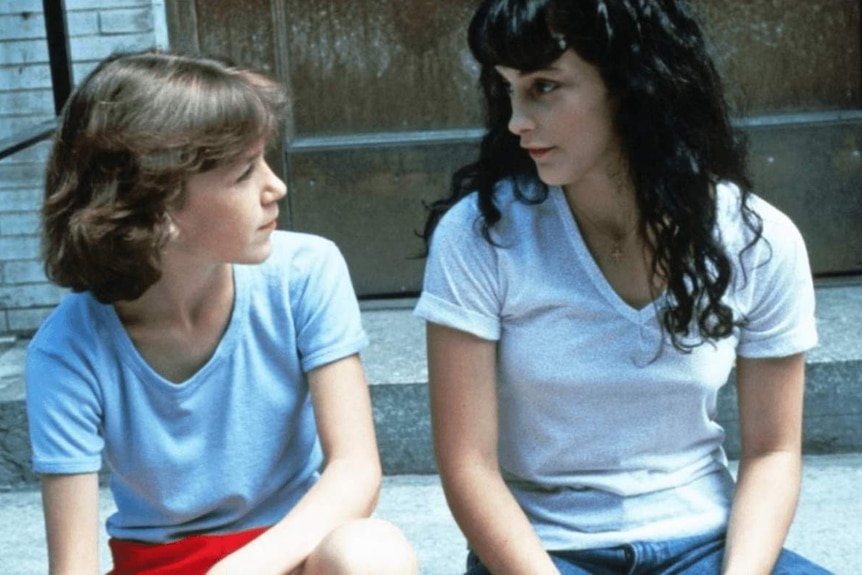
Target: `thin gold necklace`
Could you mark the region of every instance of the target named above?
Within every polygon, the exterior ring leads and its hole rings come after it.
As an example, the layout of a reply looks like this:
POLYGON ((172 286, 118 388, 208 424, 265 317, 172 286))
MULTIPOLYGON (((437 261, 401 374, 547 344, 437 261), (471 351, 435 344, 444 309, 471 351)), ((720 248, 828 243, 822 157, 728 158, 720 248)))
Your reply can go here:
MULTIPOLYGON (((610 256, 615 265, 619 265, 625 256, 623 248, 623 241, 627 239, 638 227, 637 223, 628 230, 621 234, 609 234, 601 229, 594 221, 585 214, 580 214, 580 217, 587 223, 601 236, 607 237, 611 236, 613 242, 610 256)), ((575 216, 576 221, 579 216, 575 216)))

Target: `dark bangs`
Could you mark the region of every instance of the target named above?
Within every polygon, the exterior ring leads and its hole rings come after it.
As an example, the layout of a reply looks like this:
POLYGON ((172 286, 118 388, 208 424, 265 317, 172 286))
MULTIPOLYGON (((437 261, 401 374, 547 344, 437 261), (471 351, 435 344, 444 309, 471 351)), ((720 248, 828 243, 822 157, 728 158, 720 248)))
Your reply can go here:
POLYGON ((262 141, 269 146, 276 133, 281 119, 286 115, 288 106, 286 95, 282 87, 269 79, 246 70, 229 69, 227 74, 221 68, 213 76, 201 78, 197 97, 184 102, 188 108, 184 118, 190 123, 181 131, 193 137, 189 144, 196 153, 199 170, 204 171, 221 164, 229 163, 245 155, 250 148, 262 141))
POLYGON ((498 0, 486 2, 476 13, 470 25, 468 33, 468 42, 473 55, 480 64, 485 67, 504 66, 527 72, 538 70, 546 67, 560 56, 565 49, 565 38, 560 34, 554 33, 550 6, 553 0, 498 0))
POLYGON ((124 155, 133 167, 150 174, 171 174, 184 177, 238 159, 259 141, 269 142, 276 133, 281 120, 287 114, 288 102, 283 86, 266 76, 215 58, 189 58, 168 54, 146 52, 124 56, 105 66, 97 81, 94 110, 85 132, 93 143, 93 153, 114 152, 124 155))

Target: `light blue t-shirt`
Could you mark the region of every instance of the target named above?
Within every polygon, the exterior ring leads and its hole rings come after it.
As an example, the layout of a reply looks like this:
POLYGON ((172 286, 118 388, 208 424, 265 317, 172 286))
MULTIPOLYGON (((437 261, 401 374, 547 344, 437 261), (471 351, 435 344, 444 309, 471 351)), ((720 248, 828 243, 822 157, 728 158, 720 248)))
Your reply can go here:
POLYGON ((111 470, 111 488, 118 510, 106 522, 111 537, 163 543, 198 533, 225 533, 274 524, 284 516, 316 481, 322 458, 305 373, 359 351, 368 344, 346 265, 334 244, 316 236, 286 232, 273 233, 271 255, 262 265, 234 265, 235 300, 228 326, 211 359, 188 380, 175 385, 154 372, 137 351, 111 305, 102 305, 89 293, 69 295, 42 325, 28 348, 26 373, 28 410, 34 469, 43 474, 73 474, 99 471, 103 456, 111 470))
POLYGON ((688 354, 673 348, 657 317, 666 295, 639 310, 629 305, 611 287, 590 253, 560 187, 550 187, 547 199, 538 204, 516 200, 511 181, 499 184, 494 200, 503 217, 490 230, 493 246, 482 237, 475 193, 463 199, 446 214, 435 231, 426 270, 423 292, 415 310, 421 318, 497 342, 498 373, 499 459, 502 475, 547 549, 583 549, 717 532, 725 528, 734 487, 723 449, 724 431, 716 421, 717 392, 726 382, 737 357, 780 357, 804 351, 816 344, 813 286, 804 242, 791 220, 760 198, 752 197, 750 205, 763 219, 763 239, 737 257, 752 237, 740 219, 739 190, 731 185, 717 185, 717 233, 731 256, 735 279, 724 300, 746 324, 727 338, 697 347, 688 354))

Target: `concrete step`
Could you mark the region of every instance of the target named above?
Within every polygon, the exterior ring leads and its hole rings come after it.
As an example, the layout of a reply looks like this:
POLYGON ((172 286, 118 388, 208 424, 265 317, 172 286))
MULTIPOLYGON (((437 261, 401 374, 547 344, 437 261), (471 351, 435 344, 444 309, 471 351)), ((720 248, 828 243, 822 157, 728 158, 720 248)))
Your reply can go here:
MULTIPOLYGON (((862 532, 862 453, 805 457, 802 491, 796 516, 786 546, 819 563, 837 575, 857 575, 862 572, 862 555, 855 551, 862 532)), ((384 478, 380 501, 376 514, 396 524, 402 529, 417 551, 422 575, 450 575, 462 573, 466 554, 466 542, 448 510, 437 475, 403 475, 384 478)), ((0 554, 3 558, 2 572, 6 575, 29 575, 48 572, 40 500, 37 490, 29 489, 0 494, 0 554)), ((103 489, 101 495, 102 522, 115 507, 107 490, 103 489)), ((110 565, 105 531, 101 535, 101 558, 104 572, 110 565)))
MULTIPOLYGON (((435 473, 428 408, 426 359, 423 322, 412 316, 413 300, 380 300, 362 303, 364 324, 372 342, 363 357, 374 404, 374 413, 384 470, 387 475, 435 473)), ((862 282, 845 284, 820 284, 817 289, 817 314, 821 345, 808 354, 805 411, 805 454, 862 452, 862 345, 859 338, 862 321, 862 282)), ((0 488, 33 485, 36 479, 30 470, 30 455, 24 412, 23 364, 27 339, 0 342, 0 488)), ((720 420, 728 431, 727 446, 731 457, 737 455, 739 445, 734 386, 726 386, 719 397, 720 420)))
MULTIPOLYGON (((430 420, 428 412, 427 373, 425 358, 424 323, 410 314, 414 301, 405 300, 393 303, 379 302, 365 310, 364 323, 372 339, 372 345, 363 356, 372 389, 380 448, 385 470, 390 474, 436 472, 430 445, 430 420)), ((862 451, 862 332, 862 282, 820 282, 816 290, 819 346, 808 353, 804 429, 804 453, 818 454, 862 451)), ((740 454, 735 385, 726 385, 719 395, 719 421, 727 431, 726 447, 731 458, 740 454)))

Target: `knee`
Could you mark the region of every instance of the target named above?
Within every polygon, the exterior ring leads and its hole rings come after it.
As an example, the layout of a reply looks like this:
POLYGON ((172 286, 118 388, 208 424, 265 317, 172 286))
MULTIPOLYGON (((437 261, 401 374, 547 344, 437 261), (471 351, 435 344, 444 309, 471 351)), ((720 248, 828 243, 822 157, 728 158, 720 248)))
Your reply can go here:
POLYGON ((371 518, 351 521, 337 528, 322 541, 306 561, 302 573, 306 575, 419 575, 418 563, 414 550, 402 532, 394 524, 378 519, 371 518))

